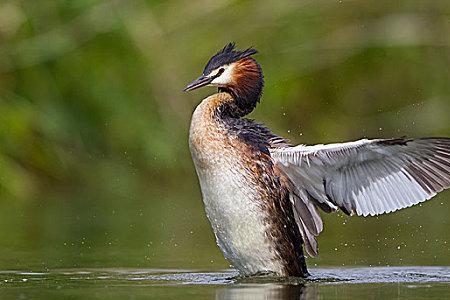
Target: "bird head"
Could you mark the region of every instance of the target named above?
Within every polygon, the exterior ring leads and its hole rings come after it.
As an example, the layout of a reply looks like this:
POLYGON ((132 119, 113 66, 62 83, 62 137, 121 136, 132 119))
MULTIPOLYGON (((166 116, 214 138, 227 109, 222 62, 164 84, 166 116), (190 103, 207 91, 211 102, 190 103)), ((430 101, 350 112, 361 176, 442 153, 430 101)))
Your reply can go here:
POLYGON ((251 56, 257 53, 256 49, 250 48, 240 51, 235 49, 236 47, 234 43, 228 43, 226 46, 213 56, 210 59, 206 65, 201 76, 185 87, 182 91, 191 91, 204 86, 214 86, 218 87, 220 91, 228 92, 235 98, 237 107, 239 111, 238 115, 243 115, 251 112, 258 102, 261 95, 264 82, 261 67, 251 56))

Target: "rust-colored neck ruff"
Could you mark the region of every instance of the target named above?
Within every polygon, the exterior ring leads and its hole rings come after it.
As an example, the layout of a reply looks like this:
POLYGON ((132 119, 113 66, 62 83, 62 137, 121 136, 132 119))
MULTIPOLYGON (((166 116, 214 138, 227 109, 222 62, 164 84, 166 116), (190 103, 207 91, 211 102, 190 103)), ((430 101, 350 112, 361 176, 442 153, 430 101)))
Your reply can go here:
POLYGON ((246 58, 237 62, 234 68, 232 82, 225 87, 219 88, 219 91, 224 91, 230 93, 233 97, 235 101, 222 106, 219 112, 225 116, 229 116, 237 118, 242 117, 250 113, 255 108, 261 97, 264 84, 263 76, 261 68, 257 62, 252 58, 246 58))

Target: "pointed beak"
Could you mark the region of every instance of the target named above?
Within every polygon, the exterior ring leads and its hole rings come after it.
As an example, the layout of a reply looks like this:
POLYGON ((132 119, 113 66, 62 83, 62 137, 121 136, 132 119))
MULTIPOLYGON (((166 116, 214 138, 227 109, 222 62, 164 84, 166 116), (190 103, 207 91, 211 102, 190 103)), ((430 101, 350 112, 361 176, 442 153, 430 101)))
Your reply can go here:
POLYGON ((207 77, 203 75, 201 76, 192 82, 188 85, 182 90, 183 92, 190 91, 194 90, 207 85, 211 82, 214 78, 207 77))

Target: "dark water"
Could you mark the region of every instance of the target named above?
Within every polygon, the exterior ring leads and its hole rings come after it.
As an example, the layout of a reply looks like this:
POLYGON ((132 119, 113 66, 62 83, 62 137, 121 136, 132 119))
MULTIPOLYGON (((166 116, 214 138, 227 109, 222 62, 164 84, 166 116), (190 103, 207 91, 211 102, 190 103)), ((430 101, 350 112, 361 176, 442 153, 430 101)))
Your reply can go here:
POLYGON ((205 272, 188 270, 152 269, 72 269, 43 272, 9 271, 5 270, 0 272, 0 299, 212 299, 343 299, 450 299, 450 267, 379 267, 377 268, 331 268, 311 269, 313 275, 310 279, 264 277, 240 278, 234 270, 226 270, 218 272, 205 272))

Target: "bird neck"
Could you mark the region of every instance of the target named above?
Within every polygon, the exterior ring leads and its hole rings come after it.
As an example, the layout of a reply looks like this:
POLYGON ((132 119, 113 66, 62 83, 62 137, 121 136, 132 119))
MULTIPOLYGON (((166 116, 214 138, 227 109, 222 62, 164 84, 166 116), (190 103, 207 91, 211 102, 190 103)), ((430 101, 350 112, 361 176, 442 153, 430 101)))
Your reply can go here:
POLYGON ((252 58, 247 58, 238 62, 235 67, 234 72, 233 79, 231 83, 224 87, 219 87, 219 92, 227 92, 233 97, 234 101, 224 103, 220 109, 220 113, 225 116, 237 118, 242 117, 253 111, 253 110, 259 102, 261 97, 264 84, 263 74, 260 65, 252 58))

